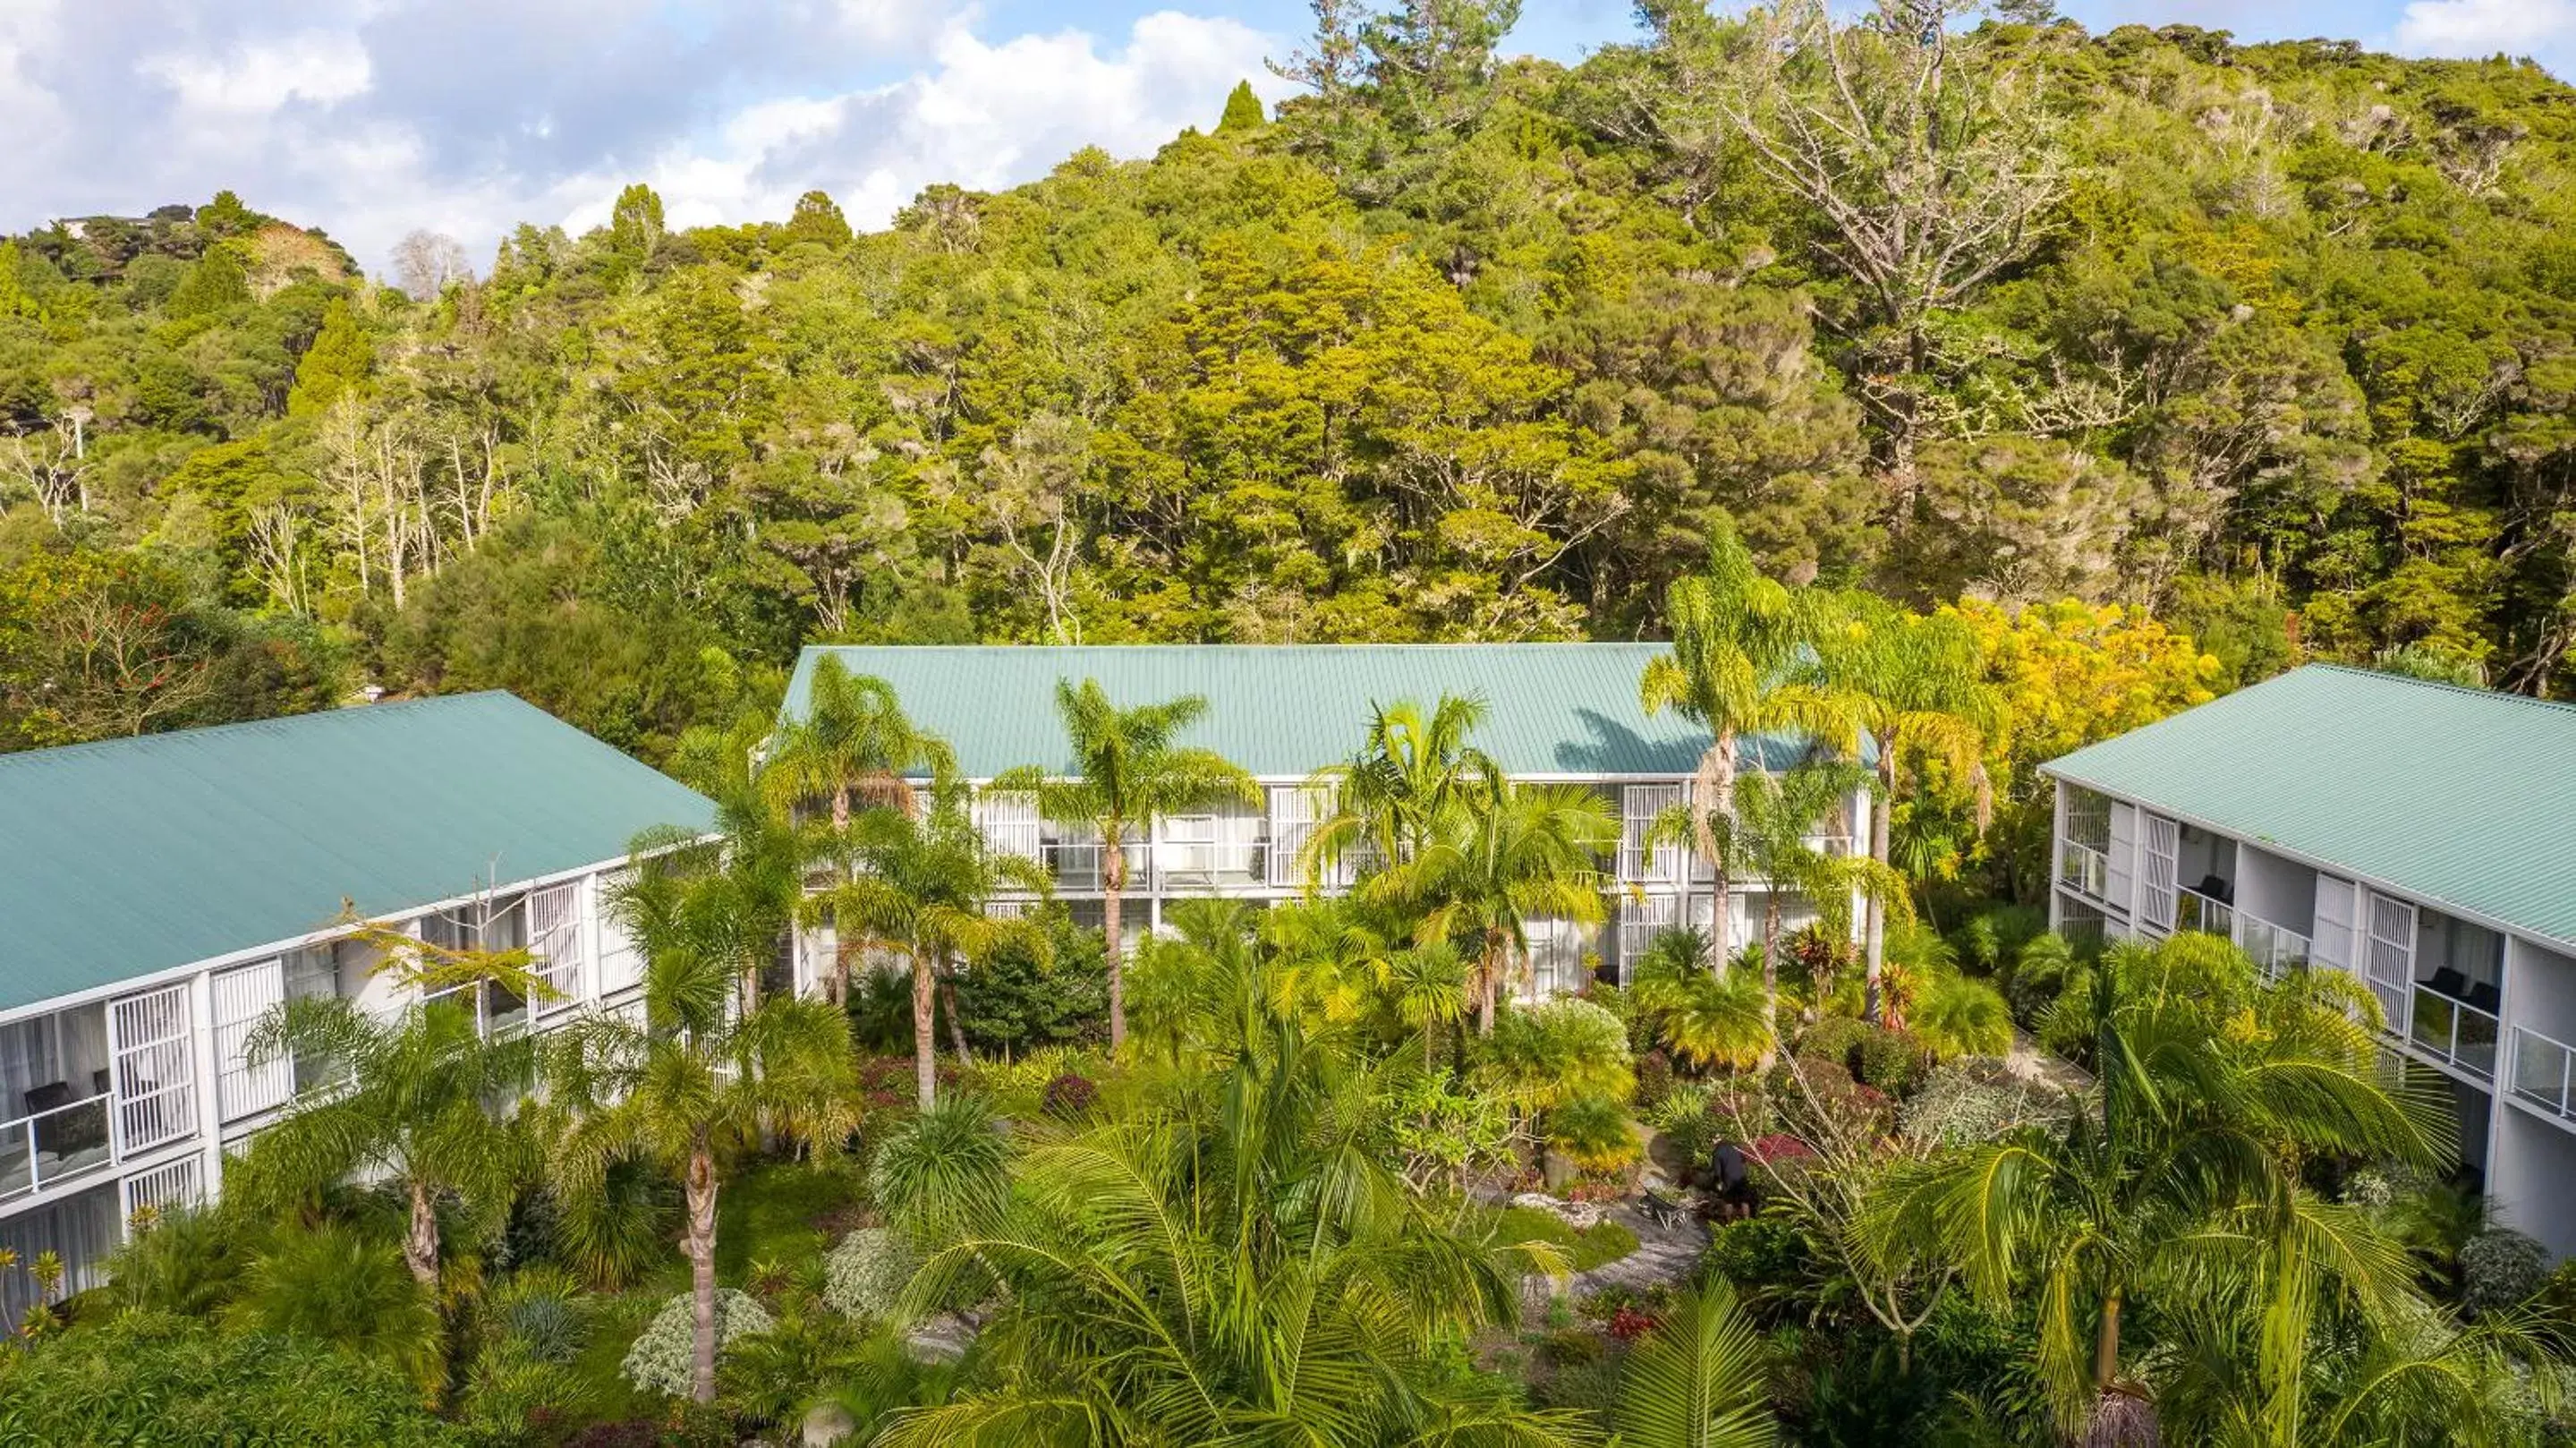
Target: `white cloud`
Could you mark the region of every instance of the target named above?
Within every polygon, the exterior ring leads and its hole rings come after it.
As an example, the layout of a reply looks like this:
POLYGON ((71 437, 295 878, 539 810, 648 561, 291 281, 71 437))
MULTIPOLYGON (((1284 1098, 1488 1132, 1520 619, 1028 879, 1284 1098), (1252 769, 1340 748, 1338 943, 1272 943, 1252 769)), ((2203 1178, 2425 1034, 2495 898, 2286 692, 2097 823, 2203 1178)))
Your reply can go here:
POLYGON ((2504 54, 2539 58, 2561 74, 2567 73, 2566 61, 2576 58, 2576 0, 2413 0, 2406 7, 2393 35, 2395 48, 2409 54, 2476 57, 2504 54))
POLYGON ((206 111, 243 113, 271 111, 294 99, 330 105, 367 92, 373 68, 367 51, 354 34, 310 31, 274 40, 241 43, 218 55, 174 53, 149 56, 136 67, 145 75, 171 86, 183 106, 206 111))
POLYGON ((414 227, 450 232, 480 257, 516 222, 596 224, 621 186, 640 178, 658 187, 676 224, 784 218, 797 193, 822 186, 862 225, 882 222, 923 186, 942 179, 989 188, 1035 177, 1084 144, 1143 155, 1188 125, 1208 126, 1237 78, 1278 95, 1260 60, 1287 46, 1237 21, 1157 11, 1107 39, 1077 29, 999 37, 981 35, 974 0, 666 0, 279 0, 209 7, 194 0, 0 0, 0 204, 0 232, 93 212, 134 213, 232 188, 253 206, 329 231, 374 266, 414 227))

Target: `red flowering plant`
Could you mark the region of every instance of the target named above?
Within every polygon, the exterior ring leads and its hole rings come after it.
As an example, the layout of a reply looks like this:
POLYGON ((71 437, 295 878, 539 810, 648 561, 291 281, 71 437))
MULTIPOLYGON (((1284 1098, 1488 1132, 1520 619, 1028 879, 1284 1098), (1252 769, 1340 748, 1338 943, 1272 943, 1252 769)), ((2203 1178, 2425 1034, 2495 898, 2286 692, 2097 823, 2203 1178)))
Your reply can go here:
POLYGON ((1623 1306, 1616 1309, 1606 1325, 1606 1331, 1613 1338, 1623 1343, 1632 1343, 1658 1326, 1658 1318, 1635 1307, 1623 1306))

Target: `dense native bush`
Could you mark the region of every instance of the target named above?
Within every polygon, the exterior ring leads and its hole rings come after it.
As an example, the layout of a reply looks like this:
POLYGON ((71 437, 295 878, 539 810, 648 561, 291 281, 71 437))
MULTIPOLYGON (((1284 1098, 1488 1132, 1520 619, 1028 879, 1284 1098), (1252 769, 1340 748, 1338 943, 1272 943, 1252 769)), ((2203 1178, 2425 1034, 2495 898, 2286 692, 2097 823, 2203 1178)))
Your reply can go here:
POLYGON ((410 1448, 450 1442, 446 1429, 427 1410, 419 1385, 397 1369, 351 1355, 310 1339, 264 1333, 221 1332, 205 1322, 136 1311, 102 1326, 70 1332, 24 1351, 0 1350, 0 1444, 13 1448, 83 1448, 154 1444, 363 1444, 410 1448))
MULTIPOLYGON (((654 1317, 623 1358, 620 1372, 636 1387, 674 1397, 688 1397, 692 1386, 694 1357, 695 1303, 685 1292, 671 1299, 654 1317)), ((748 1293, 733 1288, 719 1288, 716 1295, 716 1337, 719 1359, 739 1339, 771 1330, 776 1325, 773 1315, 748 1293)))

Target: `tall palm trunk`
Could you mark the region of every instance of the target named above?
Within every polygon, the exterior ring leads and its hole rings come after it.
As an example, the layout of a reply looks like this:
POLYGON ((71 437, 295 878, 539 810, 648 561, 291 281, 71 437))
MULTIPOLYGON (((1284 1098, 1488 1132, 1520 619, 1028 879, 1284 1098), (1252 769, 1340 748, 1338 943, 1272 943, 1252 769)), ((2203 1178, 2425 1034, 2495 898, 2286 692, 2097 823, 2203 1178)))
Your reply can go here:
POLYGON ((707 1134, 700 1130, 692 1145, 685 1176, 687 1222, 684 1249, 691 1265, 693 1304, 693 1398, 700 1403, 712 1403, 715 1393, 716 1333, 716 1298, 715 1255, 717 1220, 717 1183, 707 1134))
POLYGON ((1478 979, 1478 1027, 1480 1036, 1490 1036, 1493 1032, 1497 1008, 1498 979, 1503 966, 1504 941, 1501 932, 1488 929, 1479 959, 1478 979))
POLYGON ((1778 894, 1775 881, 1774 888, 1766 888, 1762 948, 1764 999, 1763 1014, 1767 1038, 1760 1068, 1767 1070, 1776 1062, 1779 1049, 1777 1025, 1777 951, 1779 918, 1778 894))
POLYGON ((1123 1045, 1126 1035, 1123 1000, 1122 895, 1125 884, 1125 862, 1123 848, 1123 822, 1111 819, 1103 831, 1103 893, 1105 946, 1104 950, 1110 1020, 1110 1043, 1113 1054, 1123 1045))
POLYGON ((925 1112, 933 1108, 935 1098, 934 976, 929 954, 916 948, 912 956, 912 1009, 915 1044, 917 1096, 919 1108, 925 1112))
POLYGON ((968 1042, 962 1028, 962 1013, 959 1008, 954 971, 950 963, 943 957, 938 975, 938 987, 941 1007, 946 1017, 951 1047, 961 1065, 971 1068, 974 1064, 968 1042))
POLYGON ((1732 727, 1721 727, 1701 759, 1691 782, 1691 808, 1696 848, 1712 865, 1712 927, 1708 939, 1710 973, 1722 976, 1728 957, 1729 885, 1727 863, 1717 843, 1713 820, 1730 809, 1737 764, 1737 739, 1732 727))
MULTIPOLYGON (((1870 857, 1883 869, 1891 864, 1892 805, 1897 781, 1892 737, 1876 737, 1879 790, 1871 804, 1870 857)), ((1884 1026, 1882 988, 1886 908, 1879 892, 1872 891, 1866 904, 1865 989, 1864 1019, 1884 1026)))
MULTIPOLYGON (((846 1005, 850 966, 847 949, 836 942, 833 959, 824 981, 826 996, 835 1006, 846 1005)), ((837 840, 845 839, 849 828, 851 795, 845 782, 835 788, 832 799, 832 825, 837 840)), ((846 866, 842 878, 848 878, 846 866)))
POLYGON ((416 1180, 411 1183, 408 1229, 403 1248, 407 1267, 421 1287, 435 1291, 439 1273, 440 1233, 428 1184, 424 1181, 416 1180))
POLYGON ((2097 1393, 2109 1391, 2117 1380, 2122 1302, 2122 1294, 2115 1289, 2105 1297, 2098 1331, 2094 1383, 2097 1393))

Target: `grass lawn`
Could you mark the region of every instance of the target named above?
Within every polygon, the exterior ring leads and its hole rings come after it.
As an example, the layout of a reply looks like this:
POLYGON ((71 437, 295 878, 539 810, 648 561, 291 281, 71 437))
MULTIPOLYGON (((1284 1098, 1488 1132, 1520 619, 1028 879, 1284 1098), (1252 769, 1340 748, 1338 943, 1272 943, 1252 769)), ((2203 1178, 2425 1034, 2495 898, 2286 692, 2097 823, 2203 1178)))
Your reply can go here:
POLYGON ((1532 1207, 1506 1207, 1488 1214, 1498 1242, 1508 1244, 1536 1241, 1548 1242, 1565 1252, 1571 1272, 1584 1272, 1633 1254, 1640 1244, 1633 1231, 1619 1222, 1606 1220, 1590 1228, 1578 1231, 1550 1212, 1532 1207))
MULTIPOLYGON (((831 1243, 816 1222, 845 1212, 865 1199, 858 1174, 848 1164, 817 1165, 795 1161, 759 1162, 721 1182, 718 1193, 717 1282, 722 1287, 747 1288, 754 1261, 794 1270, 800 1264, 819 1260, 831 1243)), ((669 1261, 651 1278, 650 1288, 669 1296, 689 1289, 689 1268, 675 1247, 669 1261)))

